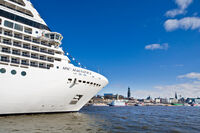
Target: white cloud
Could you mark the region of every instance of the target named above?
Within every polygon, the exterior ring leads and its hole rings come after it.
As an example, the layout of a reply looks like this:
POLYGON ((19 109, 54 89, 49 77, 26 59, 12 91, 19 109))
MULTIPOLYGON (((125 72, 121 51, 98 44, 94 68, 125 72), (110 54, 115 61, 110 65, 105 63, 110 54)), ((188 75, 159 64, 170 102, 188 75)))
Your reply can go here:
POLYGON ((192 0, 175 0, 176 5, 177 3, 178 8, 176 9, 170 10, 166 12, 166 16, 170 17, 174 17, 181 14, 185 14, 186 12, 186 8, 194 1, 192 0))
POLYGON ((169 47, 167 43, 163 43, 165 44, 152 44, 145 46, 145 49, 148 50, 167 50, 169 47))
POLYGON ((190 73, 183 75, 178 76, 179 79, 187 78, 190 79, 195 79, 200 80, 200 73, 190 72, 192 73, 190 73))
POLYGON ((196 80, 191 82, 190 80, 189 80, 184 83, 177 84, 171 85, 155 86, 154 89, 148 90, 139 90, 133 91, 133 96, 137 98, 145 98, 150 95, 150 96, 155 98, 156 97, 161 97, 163 98, 168 97, 166 98, 174 97, 175 92, 177 92, 179 96, 180 95, 184 97, 200 97, 200 73, 198 73, 192 72, 187 74, 178 76, 178 78, 194 79, 196 80))
POLYGON ((178 29, 182 29, 187 30, 192 29, 190 30, 200 29, 200 17, 186 17, 184 18, 183 18, 179 20, 175 19, 171 19, 167 20, 164 24, 165 29, 168 31, 173 31, 178 29))

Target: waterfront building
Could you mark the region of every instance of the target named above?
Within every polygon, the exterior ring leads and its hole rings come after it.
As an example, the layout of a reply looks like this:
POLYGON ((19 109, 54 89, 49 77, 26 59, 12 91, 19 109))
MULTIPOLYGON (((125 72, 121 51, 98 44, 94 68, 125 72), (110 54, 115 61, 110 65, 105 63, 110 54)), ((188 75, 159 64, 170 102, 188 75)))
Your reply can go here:
POLYGON ((175 91, 175 99, 178 99, 177 93, 175 91))
POLYGON ((154 102, 157 103, 161 103, 161 99, 159 98, 155 98, 154 102))
POLYGON ((131 97, 130 87, 128 87, 127 98, 130 99, 131 97))
POLYGON ((115 96, 111 93, 105 93, 104 95, 104 99, 113 99, 114 97, 115 96))
POLYGON ((173 103, 178 103, 178 99, 174 98, 169 98, 169 102, 170 104, 173 103))
POLYGON ((193 104, 200 104, 200 98, 187 98, 186 101, 186 103, 193 104))

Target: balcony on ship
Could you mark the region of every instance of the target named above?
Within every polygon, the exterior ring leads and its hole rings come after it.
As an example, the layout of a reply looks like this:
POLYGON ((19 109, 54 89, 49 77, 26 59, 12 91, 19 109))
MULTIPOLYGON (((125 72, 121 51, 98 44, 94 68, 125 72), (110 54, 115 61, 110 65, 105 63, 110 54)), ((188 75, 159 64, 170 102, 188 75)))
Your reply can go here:
POLYGON ((24 36, 24 40, 31 42, 31 37, 29 36, 24 36))
POLYGON ((12 37, 13 36, 12 31, 9 31, 5 30, 4 33, 4 35, 12 37))
POLYGON ((33 46, 32 45, 32 50, 37 51, 39 51, 39 47, 33 46))
POLYGON ((50 50, 48 50, 48 54, 54 55, 54 51, 50 50))
POLYGON ((40 56, 40 60, 46 61, 47 60, 45 56, 40 56))
POLYGON ((21 55, 20 50, 13 49, 12 52, 12 54, 17 55, 21 55))
POLYGON ((46 49, 44 48, 40 48, 40 52, 44 53, 48 53, 46 49))
POLYGON ((13 44, 13 46, 20 47, 21 47, 21 42, 14 41, 13 44))
POLYGON ((1 56, 1 61, 4 62, 8 62, 6 63, 10 62, 9 57, 5 56, 1 56))
POLYGON ((47 61, 52 62, 54 62, 54 59, 50 57, 49 58, 48 56, 47 61))
POLYGON ((19 59, 15 58, 11 58, 11 63, 16 64, 20 64, 20 63, 19 59))
POLYGON ((22 39, 22 34, 14 33, 14 37, 20 39, 22 39))
POLYGON ((33 39, 32 43, 33 42, 37 44, 40 44, 40 41, 37 39, 33 39))
POLYGON ((10 39, 3 39, 3 43, 6 44, 11 45, 12 43, 10 39))
POLYGON ((30 49, 30 45, 28 44, 23 44, 23 48, 28 49, 30 49))
POLYGON ((5 53, 11 53, 10 49, 8 48, 3 47, 1 51, 5 53))
POLYGON ((28 66, 29 65, 28 60, 21 60, 21 64, 24 65, 28 66))
POLYGON ((31 61, 30 64, 30 66, 34 67, 38 67, 38 63, 36 62, 31 61))
POLYGON ((30 28, 25 27, 24 30, 25 33, 32 34, 32 29, 30 28))
POLYGON ((46 64, 42 63, 39 63, 39 68, 45 68, 46 69, 47 68, 46 64))
POLYGON ((36 59, 38 59, 38 54, 35 54, 31 53, 31 58, 36 59))
POLYGON ((26 57, 30 57, 30 54, 27 52, 22 52, 22 56, 26 57))

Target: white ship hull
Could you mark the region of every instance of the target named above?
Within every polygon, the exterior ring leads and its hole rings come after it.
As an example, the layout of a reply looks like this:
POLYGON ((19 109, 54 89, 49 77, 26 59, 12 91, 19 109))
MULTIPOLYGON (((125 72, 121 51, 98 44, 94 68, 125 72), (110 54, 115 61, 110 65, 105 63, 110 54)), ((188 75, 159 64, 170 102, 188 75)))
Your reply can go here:
MULTIPOLYGON (((85 76, 79 76, 79 74, 66 70, 61 69, 61 70, 54 69, 46 70, 31 67, 28 69, 18 67, 6 66, 6 74, 0 74, 0 114, 12 114, 31 113, 54 112, 68 112, 79 111, 90 99, 108 83, 107 79, 101 80, 96 79, 85 76), (71 82, 68 81, 68 78, 75 79, 79 79, 87 81, 99 82, 103 85, 100 87, 96 86, 82 83, 76 83, 73 87, 73 81, 71 82), (79 101, 75 104, 69 104, 76 95, 83 95, 79 101), (21 76, 21 71, 26 71, 27 75, 25 77, 21 76), (13 69, 17 71, 17 75, 13 75, 10 73, 13 69)), ((0 68, 5 68, 5 65, 0 64, 0 68)))

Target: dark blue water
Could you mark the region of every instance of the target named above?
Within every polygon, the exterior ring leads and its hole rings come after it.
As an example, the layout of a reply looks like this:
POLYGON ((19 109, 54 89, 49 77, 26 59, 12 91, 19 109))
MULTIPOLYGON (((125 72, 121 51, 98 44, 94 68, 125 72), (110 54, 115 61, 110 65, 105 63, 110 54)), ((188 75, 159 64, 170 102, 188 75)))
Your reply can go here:
POLYGON ((200 133, 200 107, 150 107, 146 106, 142 107, 94 107, 84 107, 80 112, 76 113, 47 114, 28 115, 8 116, 0 116, 0 133, 136 133, 140 132, 145 133, 200 133))
POLYGON ((153 133, 157 132, 158 133, 162 132, 173 133, 200 133, 200 107, 165 107, 157 106, 153 107, 148 106, 144 107, 86 107, 81 110, 81 113, 87 114, 100 120, 102 120, 102 122, 100 121, 96 123, 99 126, 104 127, 104 130, 108 132, 121 132, 125 133, 125 132, 129 133, 132 132, 144 132, 153 133))

